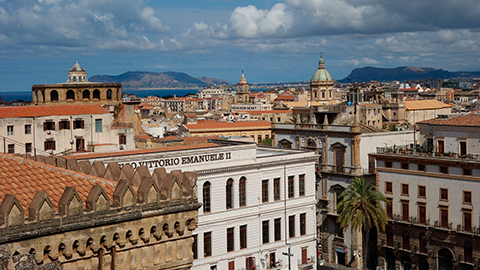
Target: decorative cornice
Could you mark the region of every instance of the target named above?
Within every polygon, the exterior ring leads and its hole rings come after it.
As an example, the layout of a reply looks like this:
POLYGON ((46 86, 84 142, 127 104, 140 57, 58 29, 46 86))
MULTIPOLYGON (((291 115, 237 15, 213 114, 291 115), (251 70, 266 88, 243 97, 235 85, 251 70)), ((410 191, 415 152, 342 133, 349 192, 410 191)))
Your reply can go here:
POLYGON ((310 157, 296 158, 292 160, 286 160, 267 162, 259 164, 251 164, 238 166, 234 166, 226 168, 213 169, 205 170, 198 171, 198 176, 201 177, 216 175, 232 173, 238 172, 247 171, 259 170, 267 168, 291 165, 309 162, 314 162, 318 160, 318 156, 314 156, 310 157))

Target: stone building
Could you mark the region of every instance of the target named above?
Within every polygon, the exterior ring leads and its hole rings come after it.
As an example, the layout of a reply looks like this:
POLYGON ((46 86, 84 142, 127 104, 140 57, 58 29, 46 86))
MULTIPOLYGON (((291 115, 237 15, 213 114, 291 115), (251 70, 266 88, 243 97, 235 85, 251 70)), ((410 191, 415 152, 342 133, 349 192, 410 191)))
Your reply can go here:
POLYGON ((1 248, 3 257, 0 261, 0 269, 179 269, 190 269, 193 262, 192 245, 194 241, 192 231, 197 227, 198 219, 197 210, 201 205, 197 202, 196 191, 197 174, 192 172, 172 171, 168 173, 163 169, 157 169, 151 175, 145 167, 139 167, 135 170, 130 166, 120 167, 114 163, 106 167, 100 162, 92 164, 86 161, 77 163, 75 159, 68 160, 50 157, 40 158, 44 163, 0 153, 0 197, 2 201, 0 208, 0 242, 1 248))
POLYGON ((211 140, 207 143, 190 145, 179 145, 153 149, 101 154, 89 154, 75 157, 79 160, 101 161, 108 166, 119 163, 124 167, 148 166, 150 173, 163 167, 167 172, 175 169, 194 170, 198 173, 197 195, 202 204, 199 214, 198 228, 194 232, 194 269, 205 270, 218 269, 289 269, 313 269, 317 261, 317 251, 315 217, 315 161, 318 157, 312 152, 295 150, 260 147, 253 143, 245 143, 220 140, 211 140), (290 260, 284 254, 290 250, 293 255, 290 260))
POLYGON ((120 83, 107 83, 89 82, 86 78, 86 71, 77 63, 69 70, 68 79, 66 83, 35 85, 32 86, 33 104, 38 105, 75 104, 89 104, 94 103, 104 105, 109 105, 109 110, 113 112, 114 106, 121 103, 122 95, 120 83))
POLYGON ((385 231, 378 234, 378 266, 386 270, 405 269, 432 270, 477 269, 480 262, 480 248, 478 244, 480 236, 479 211, 480 197, 475 195, 480 191, 480 164, 479 160, 444 156, 438 156, 422 154, 413 155, 400 152, 394 153, 371 154, 371 172, 376 171, 376 180, 378 188, 389 200, 390 204, 385 206, 388 218, 388 224, 385 231))
POLYGON ((242 69, 242 74, 240 79, 238 83, 237 84, 237 90, 236 94, 234 98, 234 103, 243 103, 247 104, 250 103, 249 100, 249 93, 250 93, 249 89, 249 85, 245 78, 243 70, 242 69))
POLYGON ((311 81, 310 79, 311 99, 313 101, 328 102, 333 100, 334 96, 334 81, 331 76, 329 72, 325 68, 325 64, 322 56, 320 57, 318 70, 313 74, 311 81))

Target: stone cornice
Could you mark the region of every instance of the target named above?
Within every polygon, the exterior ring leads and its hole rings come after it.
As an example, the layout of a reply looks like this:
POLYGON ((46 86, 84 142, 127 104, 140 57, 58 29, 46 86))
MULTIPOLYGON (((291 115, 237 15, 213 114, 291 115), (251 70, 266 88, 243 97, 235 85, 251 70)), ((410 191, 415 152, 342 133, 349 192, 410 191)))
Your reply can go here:
POLYGON ((318 160, 318 156, 307 157, 297 158, 289 160, 284 160, 267 162, 258 164, 251 164, 236 166, 231 166, 233 167, 215 169, 203 170, 198 171, 198 176, 201 177, 216 175, 233 173, 237 172, 248 171, 259 170, 267 168, 291 165, 310 162, 314 162, 318 160))

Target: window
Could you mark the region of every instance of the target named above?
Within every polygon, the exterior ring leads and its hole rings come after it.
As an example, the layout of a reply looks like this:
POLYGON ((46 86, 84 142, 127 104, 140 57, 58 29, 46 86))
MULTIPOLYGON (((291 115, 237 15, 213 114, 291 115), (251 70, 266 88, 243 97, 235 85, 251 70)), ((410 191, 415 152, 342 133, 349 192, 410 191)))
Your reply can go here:
POLYGON ((281 218, 278 218, 274 220, 274 233, 275 241, 280 241, 281 239, 281 218))
POLYGON ((246 270, 251 270, 256 268, 254 268, 255 266, 255 258, 253 257, 247 257, 246 260, 246 270))
POLYGON ((55 150, 55 141, 53 140, 48 140, 44 142, 44 149, 45 151, 50 150, 55 150))
POLYGON ((418 189, 418 197, 421 198, 426 198, 426 186, 420 186, 419 184, 418 189))
POLYGON ((206 232, 208 233, 204 233, 204 257, 208 257, 212 255, 212 245, 211 232, 206 232))
POLYGON ((262 180, 262 202, 268 202, 268 184, 269 180, 262 180))
POLYGON ((409 164, 407 163, 401 163, 401 169, 403 169, 408 170, 409 168, 409 164))
POLYGON ((466 204, 472 204, 472 198, 471 191, 463 191, 463 203, 466 204))
POLYGON ((274 199, 275 201, 280 200, 280 178, 275 178, 274 181, 274 199))
POLYGON ((300 213, 300 235, 305 235, 306 233, 306 213, 302 213, 301 215, 300 213))
POLYGON ((472 231, 472 214, 470 210, 463 210, 463 227, 464 231, 472 231))
POLYGON ((464 169, 461 171, 463 171, 463 175, 472 175, 471 169, 466 168, 462 168, 464 169))
POLYGON ((226 209, 230 209, 233 208, 233 179, 229 179, 226 184, 226 209))
POLYGON ((277 122, 281 122, 281 117, 277 117, 277 122))
POLYGON ((261 134, 257 136, 258 138, 258 142, 259 144, 262 140, 262 135, 261 134))
POLYGON ((392 162, 388 161, 385 162, 385 167, 388 168, 392 168, 392 162))
POLYGON ((267 220, 262 222, 262 244, 269 243, 269 221, 267 220))
POLYGON ((239 207, 246 206, 246 178, 244 177, 242 177, 239 182, 239 207))
POLYGON ((276 259, 275 252, 271 252, 269 255, 269 264, 270 268, 274 268, 276 263, 276 259))
POLYGON ((409 232, 406 230, 405 229, 402 233, 402 247, 404 250, 408 250, 410 249, 409 232))
POLYGON ((119 144, 122 145, 126 145, 126 134, 119 134, 119 144))
POLYGON ((228 264, 228 270, 235 270, 235 261, 229 261, 228 264))
POLYGON ((392 247, 393 247, 393 231, 392 227, 388 226, 387 226, 386 230, 387 246, 392 247))
POLYGON ((389 203, 386 204, 386 213, 388 218, 392 219, 393 217, 393 200, 390 198, 387 199, 389 203))
POLYGON ((102 132, 102 119, 95 119, 95 132, 99 133, 102 132))
POLYGON ((44 131, 53 130, 55 130, 55 122, 51 121, 47 121, 45 122, 44 123, 44 131))
POLYGON ((288 196, 289 198, 293 198, 294 196, 294 176, 289 176, 288 179, 288 196))
POLYGON ((193 241, 192 247, 193 257, 194 259, 198 259, 198 250, 197 235, 193 235, 194 243, 193 241))
POLYGON ((426 171, 425 166, 424 164, 418 164, 418 171, 426 171))
POLYGON ((305 194, 305 175, 303 174, 301 175, 299 175, 299 196, 304 196, 305 194))
POLYGON ((426 224, 426 205, 424 204, 419 204, 418 209, 418 219, 420 224, 426 224))
POLYGON ((15 145, 13 144, 8 144, 8 153, 12 154, 15 153, 15 145))
POLYGON ((233 251, 234 249, 234 228, 227 228, 227 252, 233 251))
POLYGON ((402 220, 405 221, 409 221, 409 202, 407 201, 402 201, 402 220))
POLYGON ((302 259, 301 257, 302 263, 302 264, 306 264, 308 260, 307 261, 308 255, 308 250, 306 247, 301 249, 301 253, 302 259))
POLYGON ((25 143, 25 152, 27 153, 31 153, 32 151, 32 143, 25 143))
POLYGON ((448 201, 448 189, 444 188, 440 188, 440 200, 444 201, 448 201))
POLYGON ((211 186, 210 182, 205 182, 203 186, 203 212, 206 213, 211 212, 210 197, 210 186, 211 186))
POLYGON ((294 216, 289 216, 289 236, 290 238, 295 237, 295 216, 293 215, 294 216))
POLYGON ((474 262, 473 261, 472 259, 473 257, 473 253, 472 246, 471 242, 467 241, 465 241, 464 244, 464 261, 470 263, 474 262))
POLYGON ((240 249, 248 248, 247 247, 247 225, 244 225, 240 226, 240 249))
POLYGON ((28 125, 25 125, 25 134, 31 134, 32 132, 32 126, 30 124, 26 124, 28 125))
POLYGON ((68 120, 61 120, 59 123, 59 130, 68 129, 70 129, 70 121, 68 120))
POLYGON ((393 193, 393 183, 391 182, 385 182, 385 193, 393 194, 391 193, 393 193))
POLYGON ((465 156, 467 153, 467 142, 465 141, 460 141, 460 156, 465 156))
POLYGON ((439 173, 448 174, 448 167, 441 166, 439 170, 441 172, 439 173))
POLYGON ((9 125, 8 127, 7 125, 7 135, 14 135, 14 127, 13 125, 9 125))
POLYGON ((74 129, 83 129, 84 127, 84 120, 80 119, 76 119, 75 121, 74 119, 74 129))
POLYGON ((424 233, 420 233, 419 238, 419 250, 420 252, 425 254, 426 252, 427 254, 427 239, 425 234, 424 233))
POLYGON ((440 226, 446 228, 450 227, 449 226, 448 211, 448 207, 441 207, 440 210, 440 226))
POLYGON ((409 196, 409 185, 407 184, 403 184, 402 182, 401 186, 402 184, 402 193, 401 195, 405 196, 409 196))

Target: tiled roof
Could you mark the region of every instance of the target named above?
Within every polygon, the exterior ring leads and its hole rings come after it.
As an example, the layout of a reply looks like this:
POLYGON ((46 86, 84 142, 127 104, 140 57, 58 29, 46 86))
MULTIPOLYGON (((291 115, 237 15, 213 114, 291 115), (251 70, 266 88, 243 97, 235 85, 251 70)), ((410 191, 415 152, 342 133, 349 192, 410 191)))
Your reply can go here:
POLYGON ((478 114, 474 113, 474 114, 463 115, 457 116, 452 116, 448 118, 440 118, 432 119, 420 122, 419 123, 419 124, 423 124, 439 126, 461 126, 476 127, 480 127, 480 114, 478 114))
POLYGON ((104 114, 109 113, 106 109, 97 104, 79 105, 75 105, 53 105, 31 106, 22 106, 4 107, 0 107, 0 118, 10 118, 33 117, 51 116, 74 115, 81 115, 100 114, 104 114))
POLYGON ((26 211, 36 192, 41 190, 45 191, 51 200, 55 208, 58 209, 58 203, 66 187, 74 187, 79 194, 84 204, 93 185, 100 185, 104 189, 111 200, 113 200, 113 193, 117 183, 112 181, 83 174, 77 172, 56 167, 38 162, 0 153, 0 201, 8 194, 14 194, 26 211))
POLYGON ((190 131, 194 130, 209 129, 229 129, 246 128, 250 128, 261 127, 270 128, 271 126, 271 122, 261 121, 237 122, 220 122, 214 123, 210 122, 206 123, 203 123, 203 121, 200 121, 196 124, 189 124, 185 125, 190 131))
POLYGON ((282 114, 280 113, 290 114, 294 112, 291 110, 264 110, 262 111, 243 111, 250 114, 251 115, 271 114, 282 114))
POLYGON ((406 109, 411 110, 419 110, 436 109, 449 108, 453 106, 436 100, 412 100, 410 101, 404 101, 406 109))
POLYGON ((289 100, 293 101, 294 99, 294 95, 282 94, 278 96, 275 100, 289 100))

